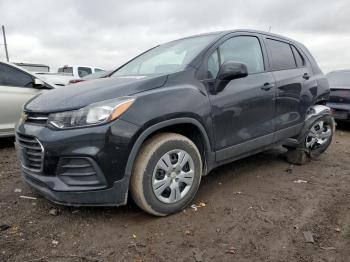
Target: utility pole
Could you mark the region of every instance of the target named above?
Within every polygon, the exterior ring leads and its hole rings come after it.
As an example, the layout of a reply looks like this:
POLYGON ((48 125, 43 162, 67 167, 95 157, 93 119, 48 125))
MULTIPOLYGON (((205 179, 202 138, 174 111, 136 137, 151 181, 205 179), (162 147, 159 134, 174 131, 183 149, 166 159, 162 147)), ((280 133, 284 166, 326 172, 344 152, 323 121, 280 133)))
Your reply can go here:
POLYGON ((6 56, 7 62, 9 62, 9 58, 7 46, 6 36, 5 29, 4 25, 2 25, 2 29, 3 33, 4 44, 6 56))

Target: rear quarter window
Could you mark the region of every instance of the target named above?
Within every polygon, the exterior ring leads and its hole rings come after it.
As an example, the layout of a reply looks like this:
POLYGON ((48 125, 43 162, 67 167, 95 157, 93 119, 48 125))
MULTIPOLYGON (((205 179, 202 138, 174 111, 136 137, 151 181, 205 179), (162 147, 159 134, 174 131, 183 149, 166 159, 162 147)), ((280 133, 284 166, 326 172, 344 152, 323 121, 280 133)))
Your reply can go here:
POLYGON ((305 61, 303 57, 297 49, 293 46, 291 46, 295 59, 297 66, 298 67, 303 67, 305 65, 305 61))

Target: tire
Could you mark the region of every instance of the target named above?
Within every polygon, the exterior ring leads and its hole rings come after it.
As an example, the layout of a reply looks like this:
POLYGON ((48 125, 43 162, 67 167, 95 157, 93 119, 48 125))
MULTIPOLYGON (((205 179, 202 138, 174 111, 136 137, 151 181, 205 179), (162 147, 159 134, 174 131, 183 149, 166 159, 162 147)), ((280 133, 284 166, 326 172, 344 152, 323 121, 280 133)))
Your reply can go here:
POLYGON ((294 149, 290 149, 287 153, 287 161, 292 164, 296 164, 301 165, 305 163, 310 159, 314 159, 319 157, 322 153, 326 151, 332 141, 333 134, 334 128, 334 123, 333 119, 330 115, 326 115, 317 119, 310 125, 302 131, 299 137, 300 144, 294 149), (316 142, 312 143, 312 139, 316 139, 316 142))
POLYGON ((131 177, 130 186, 131 195, 136 204, 145 211, 153 215, 160 216, 164 216, 181 211, 192 201, 199 187, 202 174, 202 162, 200 153, 194 143, 186 137, 173 133, 161 133, 147 140, 141 148, 136 158, 131 177))

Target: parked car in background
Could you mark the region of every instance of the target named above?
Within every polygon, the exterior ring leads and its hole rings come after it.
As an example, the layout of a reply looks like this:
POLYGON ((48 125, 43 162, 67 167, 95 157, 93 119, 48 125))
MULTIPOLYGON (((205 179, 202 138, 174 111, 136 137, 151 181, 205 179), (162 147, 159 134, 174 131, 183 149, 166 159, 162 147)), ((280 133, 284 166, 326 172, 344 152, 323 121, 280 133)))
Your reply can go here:
POLYGON ((78 80, 86 76, 97 72, 101 72, 105 70, 100 68, 87 66, 73 65, 66 65, 58 68, 58 72, 56 73, 38 73, 41 77, 54 84, 57 86, 64 86, 70 83, 70 81, 74 80, 78 80))
MULTIPOLYGON (((33 97, 38 94, 44 89, 52 89, 54 86, 44 81, 37 76, 31 73, 16 65, 4 62, 0 62, 0 137, 10 136, 14 136, 14 128, 15 124, 20 118, 23 107, 24 104, 33 97)), ((33 116, 34 121, 36 117, 40 116, 33 116)))
POLYGON ((24 63, 13 63, 16 65, 21 67, 30 72, 35 72, 33 73, 40 72, 50 72, 50 67, 46 65, 42 64, 24 63))
POLYGON ((350 70, 339 70, 337 71, 333 71, 327 74, 327 76, 330 86, 331 92, 329 102, 326 104, 333 109, 334 118, 339 121, 350 121, 350 70))
POLYGON ((66 65, 62 67, 61 66, 58 70, 58 73, 62 73, 69 74, 74 77, 77 78, 81 78, 87 76, 87 75, 102 71, 106 71, 100 68, 87 66, 73 65, 66 65))
POLYGON ((69 84, 73 84, 86 81, 93 80, 95 79, 109 77, 109 76, 112 71, 100 71, 92 74, 90 74, 79 79, 74 79, 69 81, 69 84))
POLYGON ((318 156, 326 150, 332 141, 334 122, 329 108, 323 105, 329 94, 328 81, 307 49, 301 44, 291 39, 268 33, 249 30, 236 30, 198 35, 160 45, 138 56, 111 73, 110 77, 93 81, 87 81, 72 87, 64 87, 42 94, 26 104, 23 110, 28 119, 18 123, 16 130, 16 146, 21 162, 21 168, 25 181, 43 195, 54 202, 69 205, 103 205, 116 206, 126 204, 129 192, 139 207, 153 215, 162 216, 180 211, 191 203, 199 187, 202 177, 216 167, 237 159, 260 152, 277 145, 288 147, 287 160, 301 165, 310 156, 318 156), (30 118, 40 114, 44 120, 39 124, 34 124, 30 118))
POLYGON ((57 87, 59 87, 64 86, 68 84, 70 80, 74 79, 74 77, 69 74, 59 73, 43 73, 39 72, 41 73, 36 73, 36 74, 46 81, 47 81, 53 84, 57 87))

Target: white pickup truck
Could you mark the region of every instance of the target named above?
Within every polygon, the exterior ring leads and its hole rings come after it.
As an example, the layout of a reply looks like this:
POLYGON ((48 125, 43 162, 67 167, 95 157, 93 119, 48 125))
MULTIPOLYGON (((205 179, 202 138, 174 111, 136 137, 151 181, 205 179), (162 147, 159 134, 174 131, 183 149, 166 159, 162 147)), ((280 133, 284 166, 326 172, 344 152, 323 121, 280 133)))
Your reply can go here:
POLYGON ((70 80, 79 79, 87 75, 97 72, 104 71, 104 70, 100 68, 87 66, 73 65, 64 65, 66 66, 59 67, 57 73, 39 72, 35 73, 41 76, 40 77, 49 82, 57 86, 64 86, 68 84, 70 80))

